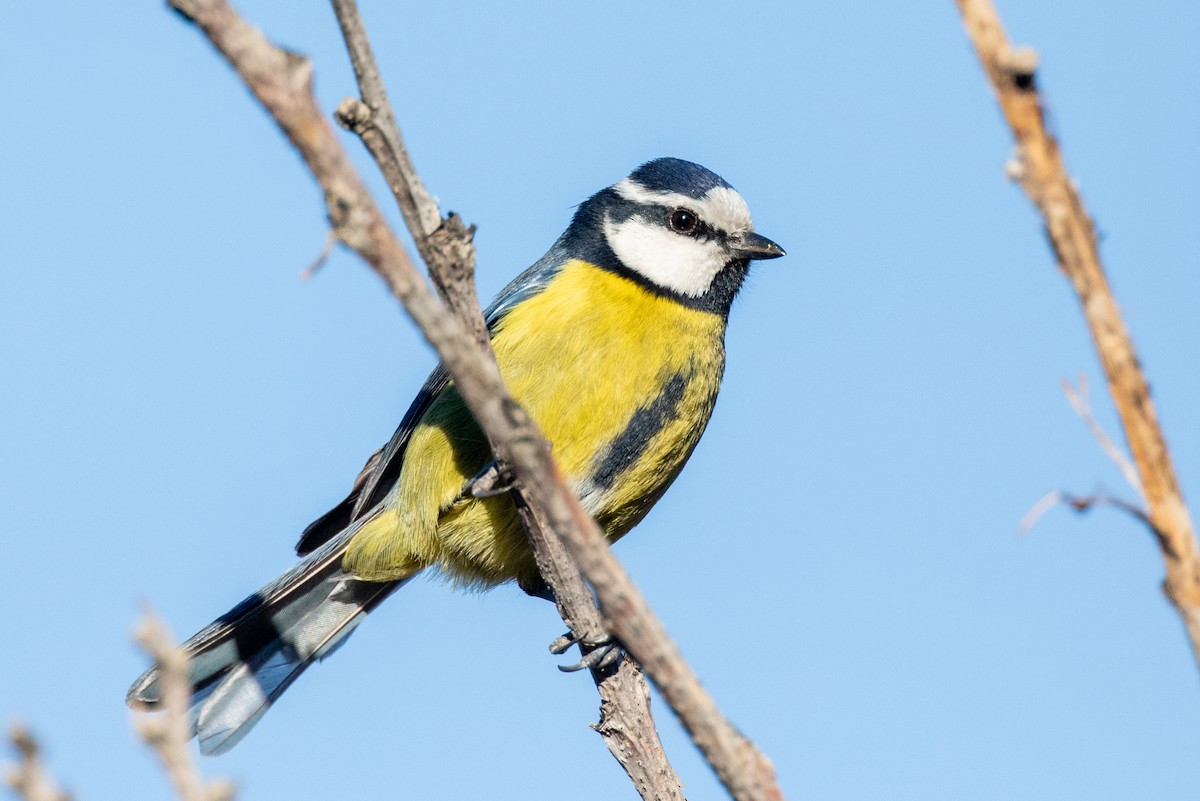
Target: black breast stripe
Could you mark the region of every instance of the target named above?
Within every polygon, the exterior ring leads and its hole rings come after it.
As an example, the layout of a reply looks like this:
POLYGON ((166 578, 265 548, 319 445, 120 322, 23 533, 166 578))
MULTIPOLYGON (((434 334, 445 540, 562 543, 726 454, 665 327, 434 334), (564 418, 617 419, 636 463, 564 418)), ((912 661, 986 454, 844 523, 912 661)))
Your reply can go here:
POLYGON ((633 465, 645 451, 654 437, 675 415, 692 376, 690 372, 675 374, 663 387, 659 394, 648 404, 637 409, 622 432, 616 437, 596 460, 593 481, 597 487, 610 490, 619 475, 633 465))

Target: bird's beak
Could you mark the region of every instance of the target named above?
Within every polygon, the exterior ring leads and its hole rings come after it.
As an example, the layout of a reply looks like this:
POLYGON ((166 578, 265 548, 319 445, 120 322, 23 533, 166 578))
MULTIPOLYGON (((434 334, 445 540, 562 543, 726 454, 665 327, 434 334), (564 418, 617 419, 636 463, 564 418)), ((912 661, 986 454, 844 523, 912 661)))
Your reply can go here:
POLYGON ((730 244, 733 251, 738 257, 753 260, 760 260, 777 258, 786 255, 784 249, 770 239, 753 232, 748 232, 731 240, 730 244))

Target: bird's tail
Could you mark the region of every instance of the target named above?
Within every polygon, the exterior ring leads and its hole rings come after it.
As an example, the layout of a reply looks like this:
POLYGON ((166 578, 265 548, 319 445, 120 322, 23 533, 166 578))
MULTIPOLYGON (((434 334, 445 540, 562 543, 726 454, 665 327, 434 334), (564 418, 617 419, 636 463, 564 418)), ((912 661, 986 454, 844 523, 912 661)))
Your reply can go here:
MULTIPOLYGON (((193 730, 203 754, 221 754, 233 747, 253 727, 274 702, 308 666, 333 652, 374 607, 412 577, 386 582, 367 582, 350 577, 340 567, 349 538, 373 516, 368 514, 276 579, 190 638, 182 646, 189 658, 188 679, 192 688, 190 708, 193 730)), ((159 672, 156 666, 141 676, 130 689, 126 701, 136 708, 156 708, 160 702, 159 672)))

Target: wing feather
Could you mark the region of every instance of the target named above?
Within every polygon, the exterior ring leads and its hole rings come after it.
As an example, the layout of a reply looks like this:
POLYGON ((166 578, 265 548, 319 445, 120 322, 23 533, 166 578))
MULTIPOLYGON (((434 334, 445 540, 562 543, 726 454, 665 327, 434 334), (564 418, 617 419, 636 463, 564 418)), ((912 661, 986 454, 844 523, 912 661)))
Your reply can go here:
MULTIPOLYGON (((311 553, 344 530, 364 513, 380 503, 397 481, 403 464, 403 456, 412 433, 431 404, 451 382, 444 368, 439 364, 428 378, 387 444, 371 456, 357 477, 348 496, 305 529, 295 549, 301 557, 311 553)), ((568 257, 561 239, 545 256, 510 282, 496 297, 484 312, 489 331, 493 332, 509 311, 524 300, 540 292, 559 271, 568 257)))

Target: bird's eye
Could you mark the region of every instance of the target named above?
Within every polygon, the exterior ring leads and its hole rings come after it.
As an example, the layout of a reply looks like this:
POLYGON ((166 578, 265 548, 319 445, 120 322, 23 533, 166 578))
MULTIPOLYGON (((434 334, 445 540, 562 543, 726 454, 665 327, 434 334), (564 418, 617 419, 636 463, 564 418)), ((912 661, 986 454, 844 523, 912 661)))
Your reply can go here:
POLYGON ((685 209, 680 208, 673 211, 670 216, 669 220, 671 228, 676 232, 683 234, 688 234, 695 230, 699 222, 698 217, 693 213, 685 209))

